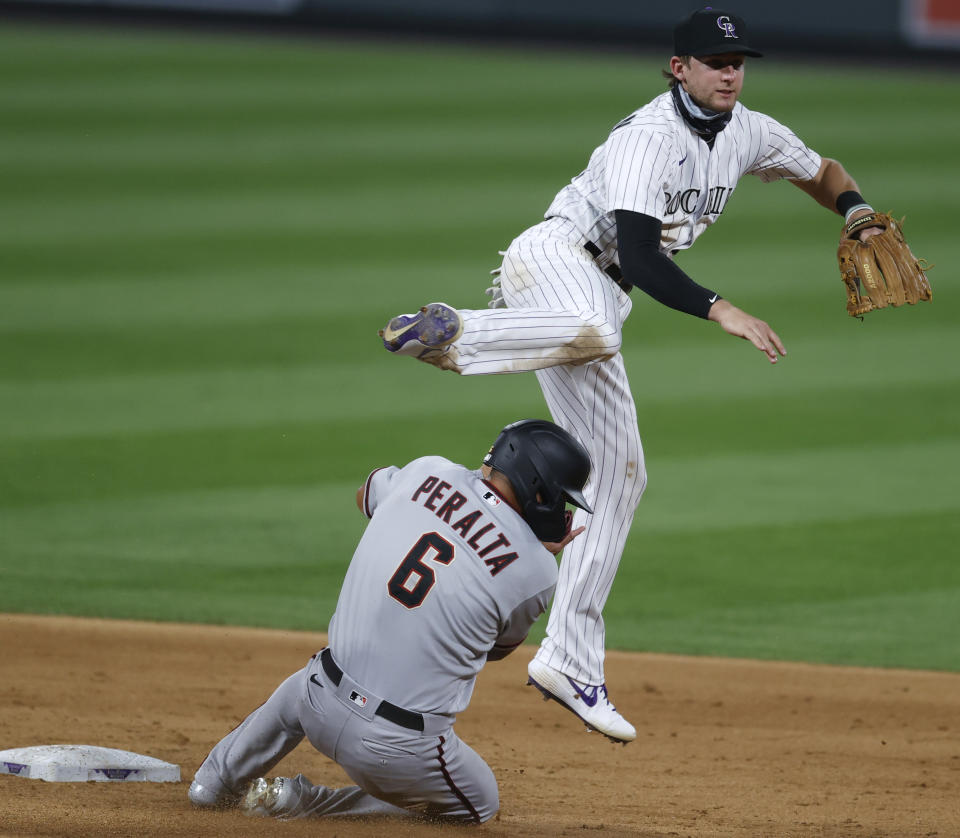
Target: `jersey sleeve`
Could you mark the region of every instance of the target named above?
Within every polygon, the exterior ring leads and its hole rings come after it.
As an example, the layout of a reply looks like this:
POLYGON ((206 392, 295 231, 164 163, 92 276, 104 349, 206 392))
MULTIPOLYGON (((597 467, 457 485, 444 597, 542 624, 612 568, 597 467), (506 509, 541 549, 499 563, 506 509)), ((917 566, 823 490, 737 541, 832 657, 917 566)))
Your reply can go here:
POLYGON ((765 182, 769 182, 785 178, 799 180, 809 180, 815 177, 820 169, 821 159, 819 154, 806 146, 792 130, 766 115, 754 113, 754 117, 760 120, 764 140, 757 158, 746 172, 765 182))
POLYGON ((391 487, 401 470, 395 466, 376 468, 369 474, 364 483, 362 501, 362 510, 368 519, 372 517, 377 506, 390 492, 391 487))
POLYGON ((661 219, 665 218, 666 210, 664 185, 672 147, 671 141, 664 132, 648 128, 628 126, 614 129, 607 141, 604 171, 606 186, 606 211, 627 210, 661 219))
POLYGON ((376 469, 371 472, 364 483, 362 495, 362 507, 364 514, 371 519, 376 509, 386 498, 400 487, 405 486, 409 480, 414 480, 423 468, 442 468, 450 465, 450 461, 438 456, 429 456, 416 459, 402 467, 390 466, 376 469))
POLYGON ((525 640, 531 627, 536 621, 540 615, 546 611, 556 586, 552 586, 523 601, 508 615, 499 634, 487 656, 488 660, 494 661, 506 657, 525 640))

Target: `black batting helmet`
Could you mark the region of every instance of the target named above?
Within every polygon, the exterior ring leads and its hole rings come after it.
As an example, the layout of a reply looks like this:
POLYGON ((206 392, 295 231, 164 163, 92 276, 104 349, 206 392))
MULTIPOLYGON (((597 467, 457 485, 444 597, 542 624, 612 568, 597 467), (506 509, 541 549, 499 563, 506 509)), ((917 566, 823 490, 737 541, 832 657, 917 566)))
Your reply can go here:
POLYGON ((591 468, 590 458, 585 448, 568 432, 550 421, 527 419, 505 426, 482 462, 508 477, 517 499, 521 515, 541 541, 561 541, 566 531, 564 515, 566 501, 592 513, 581 491, 589 476, 591 468))

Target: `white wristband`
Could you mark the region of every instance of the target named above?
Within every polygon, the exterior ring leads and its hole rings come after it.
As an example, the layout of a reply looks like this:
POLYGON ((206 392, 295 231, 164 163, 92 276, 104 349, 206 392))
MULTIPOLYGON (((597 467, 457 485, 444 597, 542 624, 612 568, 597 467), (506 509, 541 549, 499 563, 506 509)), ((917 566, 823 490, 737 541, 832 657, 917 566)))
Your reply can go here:
POLYGON ((874 211, 872 206, 866 203, 859 203, 848 209, 845 215, 845 223, 848 223, 852 215, 857 212, 865 209, 870 211, 874 211))

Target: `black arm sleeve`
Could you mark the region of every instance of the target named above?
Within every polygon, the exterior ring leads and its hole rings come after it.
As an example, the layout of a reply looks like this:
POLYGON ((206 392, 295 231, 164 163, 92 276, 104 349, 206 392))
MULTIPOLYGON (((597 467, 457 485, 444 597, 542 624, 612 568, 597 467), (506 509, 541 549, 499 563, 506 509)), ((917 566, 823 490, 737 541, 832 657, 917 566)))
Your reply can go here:
POLYGON ((712 304, 722 297, 697 284, 667 256, 659 250, 661 226, 661 220, 647 215, 626 210, 615 210, 617 227, 619 260, 624 279, 639 288, 662 304, 677 310, 706 319, 712 304))

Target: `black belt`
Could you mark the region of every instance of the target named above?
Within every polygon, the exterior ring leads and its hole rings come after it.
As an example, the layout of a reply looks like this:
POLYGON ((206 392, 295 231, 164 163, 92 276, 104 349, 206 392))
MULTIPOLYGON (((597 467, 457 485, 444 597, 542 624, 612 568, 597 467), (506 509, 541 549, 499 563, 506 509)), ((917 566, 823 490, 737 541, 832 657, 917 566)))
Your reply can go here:
MULTIPOLYGON (((424 720, 421 714, 404 709, 385 700, 380 703, 374 713, 402 727, 420 732, 424 732, 424 720)), ((327 676, 338 687, 343 677, 343 672, 335 662, 329 648, 324 648, 320 655, 321 664, 327 676)))
MULTIPOLYGON (((620 267, 613 262, 606 267, 602 269, 625 293, 629 294, 633 286, 623 278, 620 267)), ((588 241, 583 244, 584 248, 591 256, 595 261, 602 253, 601 249, 592 241, 588 241)))

